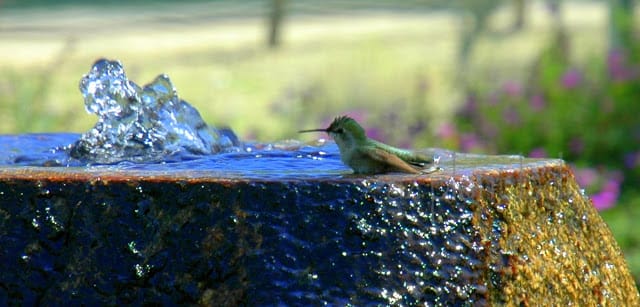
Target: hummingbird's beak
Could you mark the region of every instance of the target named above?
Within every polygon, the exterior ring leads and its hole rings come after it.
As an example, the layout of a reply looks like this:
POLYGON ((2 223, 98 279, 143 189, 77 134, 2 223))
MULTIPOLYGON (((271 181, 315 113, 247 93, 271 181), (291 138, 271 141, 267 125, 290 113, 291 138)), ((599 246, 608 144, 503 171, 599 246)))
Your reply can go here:
POLYGON ((297 132, 299 133, 316 132, 328 132, 328 129, 324 128, 326 129, 317 129, 301 130, 297 132))

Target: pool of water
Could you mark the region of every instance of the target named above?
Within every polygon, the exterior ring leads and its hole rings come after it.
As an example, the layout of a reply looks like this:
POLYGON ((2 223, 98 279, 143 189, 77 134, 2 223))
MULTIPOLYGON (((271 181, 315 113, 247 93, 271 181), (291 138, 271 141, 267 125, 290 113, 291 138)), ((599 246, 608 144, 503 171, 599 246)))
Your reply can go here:
POLYGON ((4 168, 29 167, 41 168, 45 167, 53 171, 63 168, 72 171, 129 171, 161 172, 165 174, 190 172, 228 178, 280 178, 292 177, 301 178, 335 177, 353 172, 341 162, 337 146, 332 142, 319 142, 314 146, 297 141, 286 141, 268 144, 252 143, 245 145, 245 151, 207 155, 190 154, 182 152, 165 158, 161 163, 137 163, 126 161, 110 164, 99 164, 83 161, 70 157, 68 153, 69 146, 79 138, 81 134, 69 133, 45 133, 43 134, 0 135, 0 166, 4 168))
MULTIPOLYGON (((102 164, 77 159, 69 156, 69 148, 81 135, 74 133, 43 133, 39 134, 0 135, 0 169, 4 172, 46 172, 63 176, 83 174, 137 176, 193 178, 211 178, 252 180, 311 179, 333 179, 352 176, 352 170, 342 163, 338 148, 333 141, 319 140, 311 145, 297 140, 292 140, 270 143, 245 143, 242 150, 225 153, 197 155, 181 151, 176 154, 165 156, 162 161, 144 163, 125 161, 109 164, 102 164)), ((417 150, 433 157, 438 161, 439 171, 425 175, 431 177, 446 177, 471 176, 475 173, 512 170, 541 166, 547 164, 564 163, 560 160, 525 158, 519 155, 485 155, 458 153, 448 150, 435 148, 417 150)), ((393 176, 416 177, 410 174, 390 174, 393 176)))

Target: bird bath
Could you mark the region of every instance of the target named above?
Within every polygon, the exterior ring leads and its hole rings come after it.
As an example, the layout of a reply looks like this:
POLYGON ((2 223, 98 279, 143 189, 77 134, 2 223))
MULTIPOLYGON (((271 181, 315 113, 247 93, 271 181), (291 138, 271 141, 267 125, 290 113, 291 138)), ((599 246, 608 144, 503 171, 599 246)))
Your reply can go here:
MULTIPOLYGON (((95 128, 84 134, 36 134, 0 136, 0 305, 48 305, 195 304, 214 306, 239 305, 567 305, 639 305, 640 299, 622 254, 611 233, 575 181, 570 169, 560 160, 527 159, 519 156, 482 156, 432 149, 423 152, 439 157, 442 171, 425 175, 388 174, 356 177, 341 162, 334 142, 309 145, 295 141, 266 144, 241 143, 229 130, 206 127, 189 105, 181 102, 164 76, 146 91, 129 83, 122 75, 97 74, 92 78, 101 82, 83 88, 110 92, 93 96, 117 103, 103 112, 124 117, 126 123, 101 117, 95 128), (149 107, 162 96, 166 104, 188 112, 188 125, 157 113, 125 111, 126 103, 139 102, 138 111, 149 107), (150 94, 153 88, 168 95, 150 94), (185 135, 196 143, 184 142, 185 135), (158 120, 172 125, 158 126, 158 120)), ((118 68, 113 62, 99 62, 105 67, 118 68)))

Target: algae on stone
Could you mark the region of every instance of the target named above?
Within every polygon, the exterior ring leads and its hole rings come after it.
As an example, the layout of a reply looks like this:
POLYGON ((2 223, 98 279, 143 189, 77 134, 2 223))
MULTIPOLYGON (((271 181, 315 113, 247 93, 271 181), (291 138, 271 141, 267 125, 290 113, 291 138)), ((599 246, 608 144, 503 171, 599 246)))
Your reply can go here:
POLYGON ((485 178, 482 184, 488 187, 479 198, 478 225, 483 229, 484 239, 497 247, 493 249, 490 262, 499 269, 500 285, 492 285, 501 291, 490 291, 494 296, 490 299, 495 303, 505 303, 509 305, 542 306, 563 306, 573 304, 577 306, 605 305, 616 306, 640 306, 638 293, 621 251, 614 239, 612 234, 589 200, 581 191, 568 167, 557 166, 535 170, 522 170, 510 176, 504 175, 497 178, 485 178), (492 236, 494 229, 499 229, 497 236, 492 236))

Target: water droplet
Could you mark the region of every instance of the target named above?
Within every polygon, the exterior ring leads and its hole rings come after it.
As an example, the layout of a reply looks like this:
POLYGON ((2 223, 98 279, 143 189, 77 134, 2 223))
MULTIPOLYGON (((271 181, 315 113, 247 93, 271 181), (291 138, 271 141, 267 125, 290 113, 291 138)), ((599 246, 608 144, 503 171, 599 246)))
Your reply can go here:
POLYGON ((148 264, 143 265, 139 264, 135 264, 134 267, 135 273, 138 278, 142 278, 146 276, 150 271, 152 268, 152 266, 148 264))
POLYGON ((33 218, 31 224, 36 230, 39 230, 40 226, 40 224, 36 218, 33 218))
POLYGON ((128 243, 127 246, 130 252, 135 255, 140 255, 140 251, 138 250, 136 246, 136 242, 134 241, 132 241, 128 243))
POLYGON ((101 59, 96 62, 87 75, 83 77, 80 83, 80 89, 85 100, 86 110, 99 116, 98 123, 74 143, 70 152, 72 157, 100 163, 112 163, 124 160, 142 162, 163 160, 164 156, 183 152, 198 154, 212 154, 228 148, 240 146, 237 137, 230 129, 217 130, 204 122, 198 111, 185 101, 180 99, 168 76, 160 75, 151 83, 142 88, 128 79, 120 62, 101 59))

